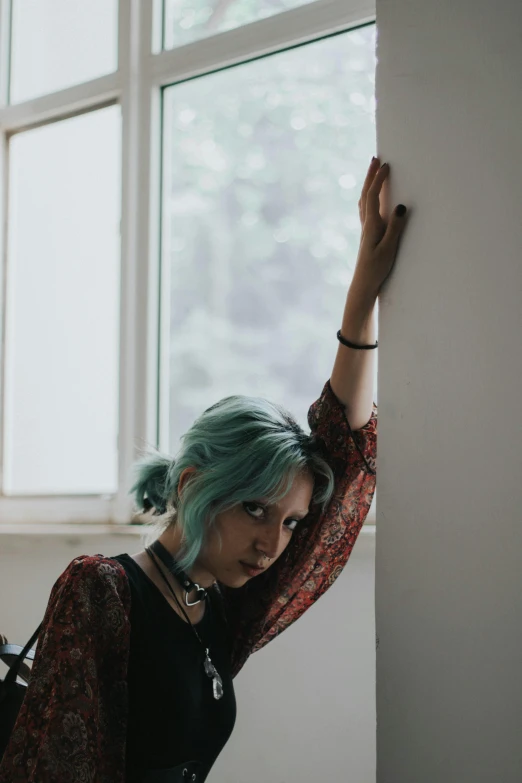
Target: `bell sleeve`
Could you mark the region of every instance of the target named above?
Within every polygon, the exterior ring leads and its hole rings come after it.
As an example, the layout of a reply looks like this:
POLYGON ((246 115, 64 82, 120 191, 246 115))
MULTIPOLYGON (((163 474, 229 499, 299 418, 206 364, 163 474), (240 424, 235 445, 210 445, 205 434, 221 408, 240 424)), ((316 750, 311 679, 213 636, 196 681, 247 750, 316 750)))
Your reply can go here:
POLYGON ((124 783, 127 700, 126 676, 130 638, 130 590, 124 569, 101 555, 82 555, 71 562, 52 588, 39 637, 27 692, 0 766, 0 783, 88 783, 124 783))
POLYGON ((312 506, 304 524, 298 527, 284 553, 275 564, 264 573, 251 580, 242 588, 234 589, 219 585, 229 623, 233 676, 237 675, 250 654, 259 650, 296 620, 332 585, 346 565, 372 502, 376 483, 377 407, 374 403, 370 420, 365 426, 355 432, 351 430, 343 405, 334 394, 328 380, 319 398, 309 409, 308 420, 311 431, 321 443, 324 455, 334 474, 335 486, 332 498, 324 511, 312 506))

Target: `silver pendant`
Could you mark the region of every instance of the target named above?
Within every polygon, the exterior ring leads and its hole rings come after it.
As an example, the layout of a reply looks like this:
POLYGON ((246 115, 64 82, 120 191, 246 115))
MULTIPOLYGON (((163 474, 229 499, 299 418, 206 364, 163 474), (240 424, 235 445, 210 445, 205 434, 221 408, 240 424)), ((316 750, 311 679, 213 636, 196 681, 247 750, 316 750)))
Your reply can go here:
MULTIPOLYGON (((186 605, 190 607, 196 605, 205 599, 206 595, 204 593, 203 597, 199 598, 193 602, 188 601, 188 590, 185 590, 184 600, 186 605)), ((200 587, 200 585, 195 582, 191 590, 196 590, 198 595, 200 592, 205 593, 204 589, 200 587)))
POLYGON ((204 662, 204 666, 205 672, 209 678, 213 679, 213 695, 215 699, 220 699, 223 695, 223 685, 222 680, 220 676, 212 662, 209 656, 209 651, 210 650, 206 649, 206 657, 204 662))

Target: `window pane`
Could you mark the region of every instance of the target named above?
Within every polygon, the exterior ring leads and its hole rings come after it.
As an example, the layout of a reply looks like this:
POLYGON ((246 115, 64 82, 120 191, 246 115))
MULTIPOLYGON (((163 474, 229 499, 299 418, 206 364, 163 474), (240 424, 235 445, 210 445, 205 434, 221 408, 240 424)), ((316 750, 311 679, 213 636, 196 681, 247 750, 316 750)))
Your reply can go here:
POLYGON ((18 0, 12 0, 12 33, 10 103, 17 103, 87 81, 115 71, 117 67, 117 22, 118 4, 116 0, 18 0))
POLYGON ((202 38, 247 24, 306 4, 311 0, 164 0, 164 49, 171 49, 202 38))
POLYGON ((329 377, 338 345, 336 338, 359 247, 360 229, 357 201, 375 145, 374 109, 375 29, 373 25, 168 88, 164 94, 165 124, 165 166, 163 204, 163 258, 171 291, 170 338, 170 447, 176 451, 181 435, 204 409, 226 395, 237 393, 265 396, 286 405, 305 427, 307 410, 329 377))
POLYGON ((117 488, 118 351, 119 327, 119 249, 121 141, 120 108, 115 106, 15 135, 10 141, 10 169, 5 410, 5 494, 52 494, 111 493, 117 488))

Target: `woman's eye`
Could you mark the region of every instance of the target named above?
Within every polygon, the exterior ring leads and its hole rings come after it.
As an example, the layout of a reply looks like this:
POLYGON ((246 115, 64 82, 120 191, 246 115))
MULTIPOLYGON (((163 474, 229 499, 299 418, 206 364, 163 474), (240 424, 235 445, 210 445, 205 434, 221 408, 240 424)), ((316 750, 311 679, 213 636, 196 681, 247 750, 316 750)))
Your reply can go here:
POLYGON ((244 502, 243 505, 244 509, 246 510, 248 514, 256 519, 261 519, 264 514, 264 510, 262 506, 254 502, 244 502), (257 512, 262 512, 259 516, 257 512))
MULTIPOLYGON (((252 517, 257 520, 264 520, 266 509, 261 505, 255 502, 243 502, 242 505, 246 512, 252 517)), ((296 519, 288 519, 284 524, 287 529, 291 532, 295 530, 300 520, 296 519)))

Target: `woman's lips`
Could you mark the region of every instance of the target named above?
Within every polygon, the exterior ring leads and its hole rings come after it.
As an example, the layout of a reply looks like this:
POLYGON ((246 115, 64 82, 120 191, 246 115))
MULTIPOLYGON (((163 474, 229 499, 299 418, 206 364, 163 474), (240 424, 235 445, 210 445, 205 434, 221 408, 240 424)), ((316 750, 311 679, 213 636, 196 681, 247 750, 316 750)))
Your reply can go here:
POLYGON ((253 577, 258 575, 265 570, 264 568, 254 567, 242 561, 239 561, 243 569, 249 576, 253 577))

